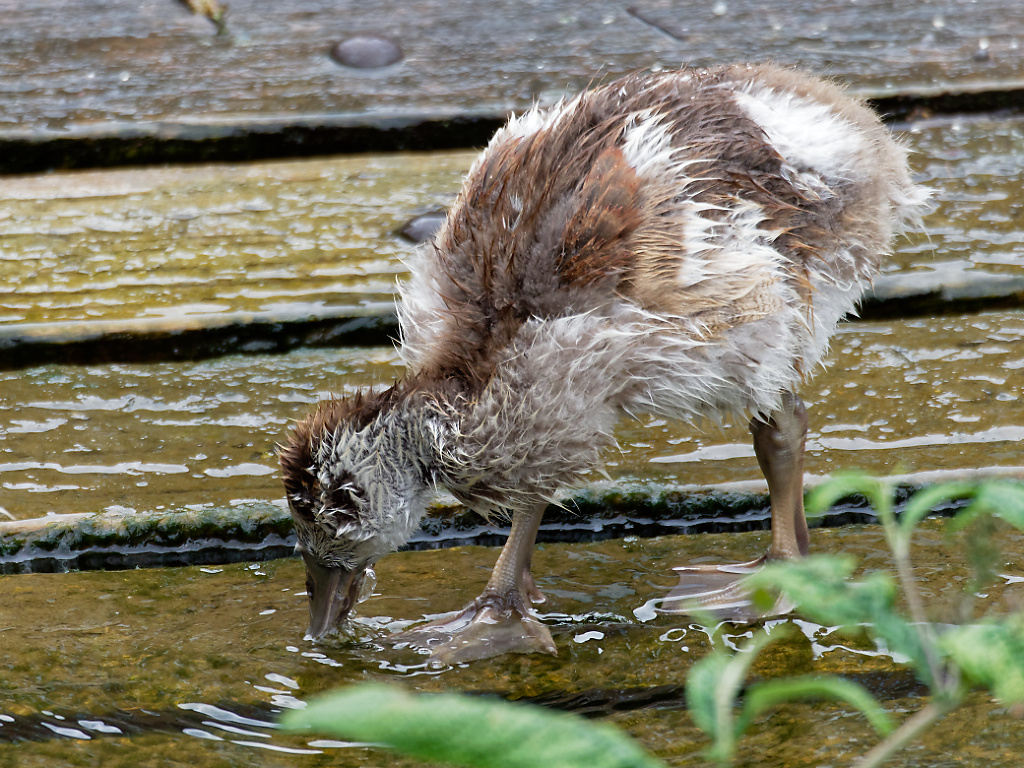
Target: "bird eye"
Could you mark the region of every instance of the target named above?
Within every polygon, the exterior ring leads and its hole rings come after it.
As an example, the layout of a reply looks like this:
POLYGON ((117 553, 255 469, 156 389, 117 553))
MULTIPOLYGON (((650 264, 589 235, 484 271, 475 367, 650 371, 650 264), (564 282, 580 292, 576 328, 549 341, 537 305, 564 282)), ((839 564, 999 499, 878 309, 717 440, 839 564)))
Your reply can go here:
POLYGON ((314 498, 311 492, 307 489, 303 487, 300 491, 288 494, 287 498, 293 518, 297 521, 311 521, 313 517, 314 498))
POLYGON ((357 512, 364 499, 363 495, 359 489, 352 483, 345 483, 341 485, 331 489, 325 494, 325 506, 331 509, 338 510, 344 510, 357 512))

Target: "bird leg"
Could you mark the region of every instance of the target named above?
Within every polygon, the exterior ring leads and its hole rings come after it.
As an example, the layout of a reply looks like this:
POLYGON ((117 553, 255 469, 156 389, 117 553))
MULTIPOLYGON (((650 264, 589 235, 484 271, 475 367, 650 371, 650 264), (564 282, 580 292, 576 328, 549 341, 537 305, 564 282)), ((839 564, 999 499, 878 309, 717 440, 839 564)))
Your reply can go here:
POLYGON ((746 622, 790 612, 792 605, 780 598, 769 612, 763 612, 752 606, 742 576, 755 572, 765 561, 797 559, 808 553, 808 531, 803 504, 803 462, 808 419, 803 402, 795 393, 783 393, 782 406, 766 419, 753 418, 749 426, 758 463, 767 481, 770 495, 772 540, 767 554, 751 562, 733 565, 680 567, 680 584, 658 602, 657 610, 666 613, 687 613, 695 609, 711 613, 719 619, 746 622))
POLYGON ((511 533, 500 554, 490 578, 481 595, 460 611, 447 614, 401 634, 415 645, 431 648, 431 657, 443 663, 458 663, 493 657, 506 653, 540 653, 557 654, 556 647, 548 629, 533 614, 529 604, 543 602, 544 597, 535 584, 530 569, 535 539, 546 505, 539 505, 530 510, 516 512, 513 516, 511 533))

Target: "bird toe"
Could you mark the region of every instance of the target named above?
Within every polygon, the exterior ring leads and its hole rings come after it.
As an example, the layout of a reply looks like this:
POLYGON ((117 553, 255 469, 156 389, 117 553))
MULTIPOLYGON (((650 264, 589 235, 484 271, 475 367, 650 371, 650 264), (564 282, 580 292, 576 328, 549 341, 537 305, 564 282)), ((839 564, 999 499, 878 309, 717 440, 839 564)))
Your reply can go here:
POLYGON ((517 594, 513 596, 483 595, 461 611, 445 614, 425 624, 402 633, 401 639, 418 648, 429 650, 431 661, 443 664, 454 664, 490 658, 510 653, 541 653, 557 655, 557 649, 549 630, 527 607, 522 597, 517 594))

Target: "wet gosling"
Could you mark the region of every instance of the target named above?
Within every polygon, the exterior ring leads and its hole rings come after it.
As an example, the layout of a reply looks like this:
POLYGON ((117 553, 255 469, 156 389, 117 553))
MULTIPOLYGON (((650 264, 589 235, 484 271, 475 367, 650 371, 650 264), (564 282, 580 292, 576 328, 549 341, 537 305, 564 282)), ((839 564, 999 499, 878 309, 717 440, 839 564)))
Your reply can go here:
MULTIPOLYGON (((510 652, 556 652, 551 636, 529 606, 543 599, 530 573, 531 554, 544 508, 600 467, 621 413, 643 412, 680 420, 748 418, 758 461, 771 492, 773 538, 767 558, 797 558, 808 550, 802 499, 802 470, 807 418, 797 390, 824 355, 838 321, 852 310, 889 251, 893 235, 916 221, 927 195, 909 177, 905 153, 873 113, 833 85, 790 70, 764 65, 633 75, 510 120, 474 163, 442 229, 418 257, 401 292, 400 319, 407 378, 389 389, 321 402, 294 430, 280 452, 285 486, 307 572, 311 637, 318 637, 349 615, 367 568, 411 538, 435 489, 442 487, 479 514, 512 513, 512 531, 483 594, 463 610, 417 630, 444 660, 457 661, 510 652)), ((750 610, 734 582, 757 563, 716 569, 722 581, 701 599, 727 614, 750 610)))

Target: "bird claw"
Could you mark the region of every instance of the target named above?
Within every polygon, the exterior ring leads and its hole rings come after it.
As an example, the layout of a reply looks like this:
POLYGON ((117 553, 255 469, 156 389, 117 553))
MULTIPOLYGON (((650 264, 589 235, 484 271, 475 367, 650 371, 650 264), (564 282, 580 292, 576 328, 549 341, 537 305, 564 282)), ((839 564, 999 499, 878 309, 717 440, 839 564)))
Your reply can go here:
POLYGON ((795 606, 788 598, 779 595, 771 609, 764 610, 754 605, 744 577, 756 573, 769 558, 764 557, 745 563, 708 566, 685 566, 674 568, 680 575, 680 581, 666 596, 650 600, 634 612, 645 621, 657 614, 686 614, 709 615, 716 620, 744 624, 752 623, 791 612, 795 606))
POLYGON ((424 625, 403 632, 399 637, 414 646, 429 649, 432 661, 444 664, 453 664, 485 659, 508 653, 542 653, 557 655, 557 650, 548 628, 538 620, 527 607, 523 597, 516 593, 511 595, 484 594, 460 611, 445 614, 424 625))

